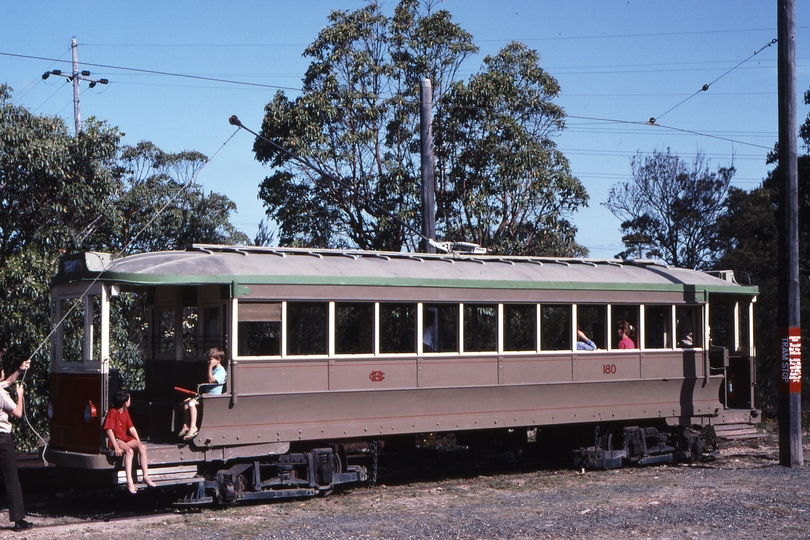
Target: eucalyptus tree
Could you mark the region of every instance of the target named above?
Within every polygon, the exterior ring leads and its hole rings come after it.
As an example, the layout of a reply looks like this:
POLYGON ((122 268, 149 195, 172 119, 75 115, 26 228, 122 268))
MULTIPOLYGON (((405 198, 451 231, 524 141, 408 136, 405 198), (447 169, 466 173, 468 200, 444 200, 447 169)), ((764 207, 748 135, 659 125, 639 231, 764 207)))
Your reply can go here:
POLYGON ((546 252, 553 255, 574 252, 573 227, 563 217, 587 201, 583 187, 569 173, 563 156, 555 151, 549 135, 563 127, 563 111, 550 102, 560 92, 556 82, 542 70, 536 53, 516 44, 485 60, 485 72, 465 83, 458 81, 458 71, 463 62, 478 51, 470 34, 454 23, 448 11, 436 9, 433 1, 402 0, 388 19, 376 2, 353 12, 333 11, 328 24, 303 54, 311 59, 300 96, 292 100, 279 91, 265 108, 262 135, 316 165, 310 168, 257 138, 254 148, 256 158, 274 169, 261 184, 259 195, 277 226, 280 244, 416 251, 421 218, 420 143, 419 138, 420 78, 432 80, 437 183, 437 229, 446 239, 479 241, 502 252, 546 252), (493 196, 478 198, 485 191, 493 196))
POLYGON ((558 82, 541 68, 539 54, 520 43, 511 43, 496 54, 485 58, 483 71, 474 75, 466 82, 457 82, 450 88, 437 118, 436 133, 439 183, 437 218, 447 239, 472 241, 501 253, 518 253, 536 255, 579 256, 587 251, 573 240, 577 230, 568 219, 577 208, 587 204, 588 197, 580 181, 571 174, 567 160, 550 137, 564 128, 564 112, 553 100, 560 92, 558 82))
POLYGON ((119 233, 106 235, 112 249, 126 253, 161 250, 180 249, 192 243, 249 244, 250 239, 231 224, 230 217, 237 207, 227 196, 212 192, 207 194, 195 178, 209 159, 197 151, 165 152, 151 142, 143 141, 133 146, 122 147, 116 169, 123 189, 113 203, 119 219, 109 225, 119 233))
POLYGON ((668 148, 665 153, 657 150, 647 156, 640 152, 631 160, 632 180, 618 183, 612 187, 604 204, 615 216, 622 220, 621 229, 629 249, 622 256, 635 255, 643 251, 674 266, 696 269, 704 269, 710 266, 716 254, 717 221, 725 211, 724 202, 735 171, 734 167, 718 167, 717 172, 710 171, 708 161, 699 151, 691 165, 681 159, 668 148))

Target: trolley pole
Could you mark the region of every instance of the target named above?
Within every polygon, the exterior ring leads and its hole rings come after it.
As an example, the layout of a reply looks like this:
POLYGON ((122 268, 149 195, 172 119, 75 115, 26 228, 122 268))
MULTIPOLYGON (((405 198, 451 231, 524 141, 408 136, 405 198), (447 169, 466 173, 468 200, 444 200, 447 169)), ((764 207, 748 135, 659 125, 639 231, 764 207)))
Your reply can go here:
MULTIPOLYGON (((420 82, 421 109, 420 116, 421 158, 422 200, 423 219, 422 231, 425 238, 435 240, 435 221, 434 192, 435 188, 432 128, 432 85, 430 79, 422 78, 420 82)), ((423 238, 423 253, 436 253, 436 248, 423 238)))
POLYGON ((796 112, 795 41, 795 0, 778 0, 778 111, 779 119, 778 166, 780 185, 780 195, 779 200, 781 215, 778 246, 779 250, 779 310, 778 319, 781 360, 779 372, 779 432, 780 464, 787 467, 803 466, 801 423, 801 346, 798 231, 797 119, 796 112))
POLYGON ((54 70, 46 72, 41 76, 43 80, 47 79, 50 75, 65 77, 68 82, 72 82, 73 90, 73 98, 74 120, 75 135, 79 134, 81 130, 80 99, 80 94, 79 81, 86 81, 90 83, 88 87, 92 88, 99 84, 108 84, 108 80, 103 78, 98 80, 89 78, 91 73, 87 70, 79 72, 77 45, 76 37, 71 40, 72 60, 72 70, 71 74, 62 73, 61 70, 54 70))

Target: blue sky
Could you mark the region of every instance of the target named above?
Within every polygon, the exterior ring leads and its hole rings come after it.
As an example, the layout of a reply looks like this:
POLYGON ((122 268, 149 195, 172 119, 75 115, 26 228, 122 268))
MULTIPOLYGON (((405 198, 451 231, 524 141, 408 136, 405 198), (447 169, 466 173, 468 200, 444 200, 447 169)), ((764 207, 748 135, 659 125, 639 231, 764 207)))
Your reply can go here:
MULTIPOLYGON (((778 138, 776 44, 766 47, 776 36, 776 0, 723 0, 637 1, 445 0, 435 7, 450 11, 455 22, 471 33, 482 54, 467 61, 460 74, 465 78, 479 70, 482 58, 512 41, 521 41, 539 52, 545 69, 559 81, 562 90, 558 102, 568 114, 567 128, 555 140, 590 195, 590 205, 573 216, 579 231, 577 238, 596 257, 611 257, 622 250, 619 221, 602 206, 612 185, 630 178, 630 158, 638 152, 670 149, 689 162, 701 150, 714 169, 734 163, 738 171, 733 184, 746 190, 756 187, 769 171, 764 159, 778 138), (659 127, 644 125, 651 116, 658 119, 659 127)), ((309 61, 301 55, 325 24, 332 9, 354 10, 366 4, 358 0, 196 2, 44 1, 0 2, 0 81, 14 88, 14 102, 38 114, 59 115, 73 126, 72 89, 58 76, 42 81, 41 74, 52 69, 70 70, 70 41, 77 38, 80 68, 111 82, 91 89, 82 83, 81 118, 94 116, 122 129, 126 145, 148 139, 166 151, 199 150, 213 159, 197 179, 205 189, 225 194, 239 205, 233 222, 252 239, 265 210, 257 197, 259 183, 270 172, 252 159, 252 137, 246 132, 235 133, 227 118, 234 113, 251 129, 260 129, 264 106, 280 86, 293 99, 309 61), (266 86, 248 86, 93 66, 92 64, 240 81, 266 86)), ((800 100, 810 81, 810 2, 796 1, 797 98, 800 125, 809 110, 800 100)), ((396 2, 382 1, 383 11, 390 16, 396 2)))

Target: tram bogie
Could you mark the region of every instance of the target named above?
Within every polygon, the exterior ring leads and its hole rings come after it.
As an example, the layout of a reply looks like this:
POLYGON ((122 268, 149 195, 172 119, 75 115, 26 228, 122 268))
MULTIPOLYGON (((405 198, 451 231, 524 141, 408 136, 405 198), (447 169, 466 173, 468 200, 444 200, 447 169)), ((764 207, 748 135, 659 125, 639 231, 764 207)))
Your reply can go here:
POLYGON ((591 261, 469 255, 430 255, 196 245, 186 251, 143 254, 114 260, 93 254, 66 257, 52 287, 55 331, 52 343, 51 441, 45 455, 52 463, 83 469, 114 469, 121 466, 106 448, 101 426, 112 396, 122 385, 132 387, 132 419, 149 448, 150 471, 167 471, 196 465, 194 477, 176 474, 177 483, 195 487, 183 504, 231 504, 242 500, 311 496, 372 476, 364 466, 347 464, 345 446, 411 439, 419 433, 455 434, 458 440, 484 442, 497 435, 510 444, 527 444, 527 430, 539 440, 552 430, 600 428, 613 435, 581 446, 579 465, 651 464, 672 459, 698 459, 714 452, 696 430, 723 425, 753 426, 760 418, 753 401, 754 372, 753 309, 757 289, 693 271, 630 261, 591 261), (216 346, 226 351, 227 380, 222 395, 199 394, 199 432, 187 442, 176 436, 183 421, 179 388, 194 393, 205 375, 204 350, 216 346), (637 329, 632 349, 620 348, 615 329, 619 320, 628 321, 637 329), (118 375, 112 357, 134 351, 139 342, 140 359, 118 375), (577 344, 580 330, 587 334, 596 350, 582 350, 577 344))

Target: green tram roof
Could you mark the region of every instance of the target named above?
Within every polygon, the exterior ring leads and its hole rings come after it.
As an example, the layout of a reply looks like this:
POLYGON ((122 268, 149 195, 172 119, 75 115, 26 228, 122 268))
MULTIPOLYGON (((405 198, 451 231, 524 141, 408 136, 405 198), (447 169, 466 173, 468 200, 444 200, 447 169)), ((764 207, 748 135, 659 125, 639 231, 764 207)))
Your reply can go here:
POLYGON ((247 286, 254 285, 295 285, 420 287, 498 289, 568 289, 591 290, 728 293, 750 296, 758 294, 758 287, 737 285, 730 272, 714 275, 694 270, 675 268, 649 261, 610 259, 585 259, 505 256, 456 253, 444 254, 423 254, 350 250, 332 250, 196 244, 184 250, 144 253, 113 259, 108 255, 93 252, 63 257, 53 285, 97 280, 135 286, 214 284, 247 286))

